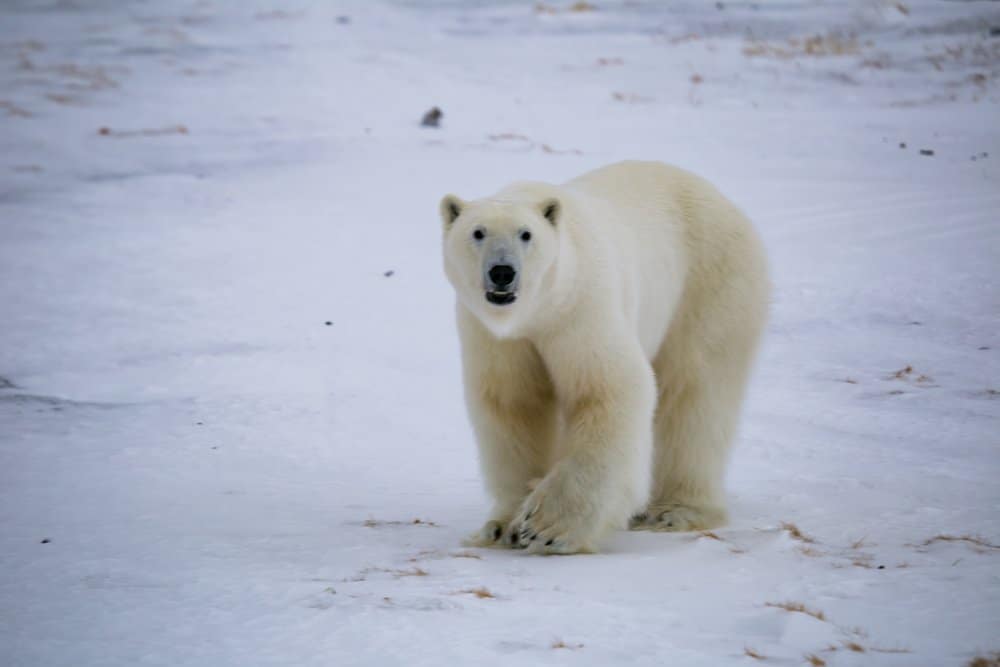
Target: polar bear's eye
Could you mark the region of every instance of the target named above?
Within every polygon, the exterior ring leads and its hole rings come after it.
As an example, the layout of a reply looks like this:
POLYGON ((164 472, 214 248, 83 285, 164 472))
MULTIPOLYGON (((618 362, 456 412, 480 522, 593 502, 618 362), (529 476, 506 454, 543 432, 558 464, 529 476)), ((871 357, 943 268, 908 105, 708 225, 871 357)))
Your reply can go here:
POLYGON ((530 231, 523 231, 520 235, 520 239, 524 242, 528 242, 531 240, 532 236, 530 231))
POLYGON ((481 229, 476 229, 473 233, 473 238, 477 240, 481 240, 485 238, 485 234, 483 230, 481 229))

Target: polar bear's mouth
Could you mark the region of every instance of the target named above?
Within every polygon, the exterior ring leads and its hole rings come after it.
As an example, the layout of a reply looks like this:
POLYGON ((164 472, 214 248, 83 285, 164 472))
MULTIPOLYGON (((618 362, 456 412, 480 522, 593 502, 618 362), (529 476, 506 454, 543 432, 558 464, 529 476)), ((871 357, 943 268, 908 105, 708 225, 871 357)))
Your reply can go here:
POLYGON ((491 303, 497 305, 508 305, 512 303, 516 300, 516 293, 511 291, 486 291, 486 299, 491 303))

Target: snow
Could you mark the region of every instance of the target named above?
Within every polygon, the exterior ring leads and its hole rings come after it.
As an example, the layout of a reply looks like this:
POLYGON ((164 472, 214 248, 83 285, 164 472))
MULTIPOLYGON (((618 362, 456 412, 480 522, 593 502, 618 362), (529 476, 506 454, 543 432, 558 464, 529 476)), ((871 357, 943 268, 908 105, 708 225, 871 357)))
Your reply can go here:
POLYGON ((812 654, 832 665, 960 665, 1000 648, 1000 141, 1000 41, 997 3, 920 0, 901 2, 595 2, 592 11, 569 11, 570 2, 264 2, 14 0, 0 10, 0 660, 5 665, 429 665, 449 664, 704 665, 801 664, 812 654), (666 160, 707 176, 756 220, 771 255, 777 295, 730 473, 731 522, 710 535, 619 533, 599 555, 548 558, 459 546, 487 511, 462 400, 451 291, 441 272, 437 202, 445 192, 479 197, 518 177, 559 181, 623 157, 666 160), (433 104, 445 111, 441 128, 421 128, 418 121, 433 104))

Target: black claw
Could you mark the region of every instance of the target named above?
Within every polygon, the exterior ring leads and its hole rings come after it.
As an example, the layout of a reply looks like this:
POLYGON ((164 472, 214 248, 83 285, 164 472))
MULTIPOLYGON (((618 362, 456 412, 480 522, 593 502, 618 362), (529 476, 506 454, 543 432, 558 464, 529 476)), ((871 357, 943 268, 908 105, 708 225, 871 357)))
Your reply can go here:
POLYGON ((554 539, 549 539, 545 544, 545 546, 550 546, 554 543, 554 539))
POLYGON ((672 521, 670 521, 666 523, 667 527, 673 527, 673 525, 674 525, 672 521))
POLYGON ((509 540, 511 544, 517 545, 519 542, 517 534, 515 531, 511 531, 510 535, 509 536, 509 540))
POLYGON ((529 539, 531 542, 535 541, 537 537, 537 534, 532 534, 529 539))
POLYGON ((503 531, 501 527, 496 525, 493 531, 493 540, 495 541, 499 540, 502 535, 503 531))

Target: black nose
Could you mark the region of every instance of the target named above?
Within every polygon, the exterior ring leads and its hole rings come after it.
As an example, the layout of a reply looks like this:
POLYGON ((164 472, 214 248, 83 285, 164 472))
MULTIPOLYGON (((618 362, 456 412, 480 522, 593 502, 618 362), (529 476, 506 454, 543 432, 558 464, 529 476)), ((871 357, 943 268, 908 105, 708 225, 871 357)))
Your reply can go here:
POLYGON ((515 269, 509 265, 495 265, 490 269, 488 273, 491 280, 497 288, 503 288, 509 286, 514 280, 516 273, 515 269))

